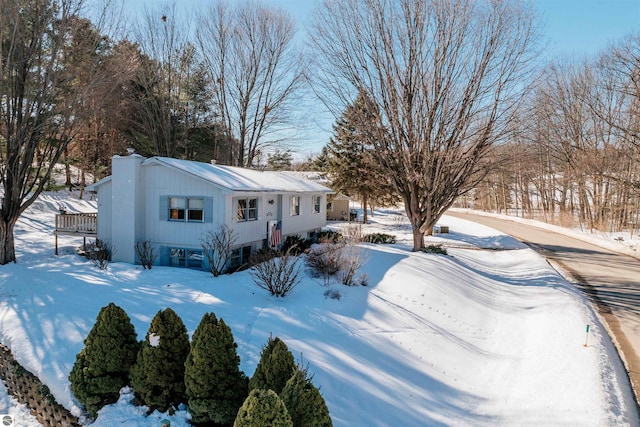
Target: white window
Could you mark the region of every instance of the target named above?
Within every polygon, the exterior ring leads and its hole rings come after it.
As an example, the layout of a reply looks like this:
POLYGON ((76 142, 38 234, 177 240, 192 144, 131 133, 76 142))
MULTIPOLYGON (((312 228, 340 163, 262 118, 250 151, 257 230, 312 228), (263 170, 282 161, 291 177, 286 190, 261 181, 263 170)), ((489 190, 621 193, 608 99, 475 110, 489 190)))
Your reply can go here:
POLYGON ((184 221, 185 217, 185 198, 181 197, 170 197, 170 213, 169 218, 172 220, 177 220, 184 221))
POLYGON ((321 209, 321 196, 313 196, 313 212, 316 213, 320 213, 321 209))
POLYGON ((203 269, 203 258, 202 251, 198 250, 178 248, 170 248, 170 257, 171 265, 177 267, 183 267, 197 269, 203 269))
POLYGON ((293 196, 291 197, 291 201, 290 212, 291 216, 296 216, 300 215, 300 197, 298 196, 293 196))
POLYGON ((169 197, 169 219, 173 221, 203 222, 204 218, 204 203, 203 198, 181 197, 169 197))
POLYGON ((241 199, 237 199, 237 221, 241 222, 246 221, 253 221, 258 219, 257 198, 245 198, 241 199))

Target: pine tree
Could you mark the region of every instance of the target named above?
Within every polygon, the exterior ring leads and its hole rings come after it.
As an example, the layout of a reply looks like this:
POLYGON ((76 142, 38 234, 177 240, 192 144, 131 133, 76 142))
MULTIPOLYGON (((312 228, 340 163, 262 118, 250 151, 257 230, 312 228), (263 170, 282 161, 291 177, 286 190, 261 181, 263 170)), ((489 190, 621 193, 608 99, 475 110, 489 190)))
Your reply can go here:
POLYGON ((261 358, 249 383, 249 390, 260 389, 270 389, 279 394, 281 392, 289 378, 294 374, 296 365, 293 356, 284 342, 277 337, 274 338, 270 337, 266 345, 261 352, 261 358))
POLYGON ((233 425, 235 427, 293 427, 293 424, 285 406, 279 397, 273 390, 255 389, 249 395, 238 412, 237 416, 233 425))
POLYGON ((307 371, 297 368, 295 373, 287 382, 280 396, 288 411, 293 423, 293 427, 332 427, 332 423, 326 403, 319 390, 313 384, 308 375, 307 371))
POLYGON ((95 417, 99 409, 118 400, 120 389, 129 383, 129 372, 131 367, 135 362, 139 346, 137 335, 129 317, 124 310, 111 303, 101 309, 97 317, 96 322, 84 342, 85 346, 77 356, 75 363, 69 375, 72 391, 76 398, 84 405, 91 416, 95 417))
POLYGON ((234 340, 231 330, 222 319, 218 320, 214 313, 207 313, 203 317, 192 338, 191 348, 185 364, 185 382, 189 408, 193 424, 208 423, 214 423, 226 425, 232 423, 248 392, 248 380, 244 373, 239 370, 240 359, 236 351, 237 345, 234 340))
POLYGON ((138 353, 136 362, 131 371, 131 380, 136 397, 140 403, 147 405, 150 412, 156 409, 163 412, 186 401, 184 378, 185 369, 184 364, 189 351, 189 340, 186 328, 180 317, 172 309, 168 308, 158 312, 151 322, 149 329, 138 353))
POLYGON ((369 204, 383 206, 394 203, 397 199, 396 192, 392 184, 391 177, 383 169, 375 154, 373 143, 376 137, 375 126, 377 126, 375 109, 365 93, 361 92, 353 104, 348 107, 333 127, 334 134, 326 148, 325 168, 331 173, 332 187, 335 191, 360 199, 364 210, 364 221, 367 222, 367 208, 369 204))

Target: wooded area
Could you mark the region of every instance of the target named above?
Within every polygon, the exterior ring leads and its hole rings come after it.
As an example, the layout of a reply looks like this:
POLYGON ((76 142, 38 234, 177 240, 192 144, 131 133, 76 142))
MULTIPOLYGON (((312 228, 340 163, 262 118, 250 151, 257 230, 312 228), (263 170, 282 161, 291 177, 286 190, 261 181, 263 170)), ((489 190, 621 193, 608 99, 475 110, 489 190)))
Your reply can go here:
POLYGON ((535 89, 521 109, 518 120, 513 122, 513 137, 495 147, 494 156, 499 162, 491 164, 491 170, 479 186, 457 204, 461 206, 512 214, 590 230, 638 233, 640 224, 640 36, 634 35, 620 41, 595 58, 579 62, 558 60, 544 67, 535 89))
POLYGON ((581 62, 561 57, 545 65, 538 40, 537 19, 529 1, 476 2, 469 0, 344 0, 319 4, 308 31, 309 50, 303 55, 296 40, 295 20, 285 11, 252 1, 216 1, 198 13, 170 5, 147 9, 140 21, 126 21, 109 0, 98 13, 90 0, 0 0, 0 178, 4 191, 0 221, 0 265, 15 260, 12 229, 20 214, 46 189, 54 189, 50 174, 57 162, 67 166, 66 186, 84 185, 110 174, 110 157, 131 147, 144 156, 158 155, 246 167, 285 169, 293 161, 286 141, 305 93, 314 93, 336 118, 334 134, 322 153, 299 167, 326 171, 339 190, 373 208, 402 200, 414 231, 414 250, 423 247, 423 237, 451 205, 511 213, 599 230, 636 232, 640 226, 640 35, 629 35, 596 57, 581 62), (81 176, 71 177, 71 166, 77 166, 81 176), (91 19, 84 14, 92 4, 91 19))

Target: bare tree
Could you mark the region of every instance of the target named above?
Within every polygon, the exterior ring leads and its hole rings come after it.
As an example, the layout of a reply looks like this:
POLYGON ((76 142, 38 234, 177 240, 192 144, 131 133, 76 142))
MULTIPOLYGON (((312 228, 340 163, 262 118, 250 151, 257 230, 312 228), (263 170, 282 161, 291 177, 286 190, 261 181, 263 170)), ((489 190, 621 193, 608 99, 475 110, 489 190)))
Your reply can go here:
POLYGON ((87 23, 77 18, 82 6, 82 0, 0 0, 0 146, 0 181, 4 191, 0 216, 0 265, 16 261, 13 230, 17 220, 24 210, 33 203, 48 183, 53 169, 72 138, 77 125, 84 120, 86 113, 85 101, 90 87, 105 77, 100 68, 86 73, 81 80, 76 80, 65 64, 69 64, 77 31, 87 23))
POLYGON ((303 62, 293 51, 294 24, 292 18, 284 11, 263 6, 258 3, 246 1, 237 2, 233 8, 222 1, 217 1, 203 14, 198 26, 197 35, 199 46, 215 88, 214 101, 228 132, 240 142, 234 164, 238 166, 254 166, 264 148, 278 145, 281 141, 277 136, 277 131, 288 125, 292 96, 302 83, 303 62))
POLYGON ((526 90, 533 54, 531 48, 535 40, 534 21, 535 14, 531 6, 514 1, 432 0, 344 0, 325 2, 317 14, 312 35, 318 91, 329 106, 341 112, 359 88, 377 105, 379 113, 378 137, 375 144, 379 160, 393 178, 394 184, 403 200, 413 231, 414 251, 424 247, 424 236, 458 197, 471 189, 485 171, 479 170, 477 162, 489 153, 493 144, 506 138, 509 130, 508 124, 526 90))
POLYGON ((188 150, 190 131, 209 118, 208 85, 204 78, 205 70, 198 61, 195 47, 189 40, 189 29, 183 16, 177 12, 175 4, 168 7, 146 9, 142 22, 135 33, 135 37, 140 46, 141 54, 134 82, 136 96, 135 109, 136 113, 133 118, 133 136, 140 151, 168 157, 184 157, 188 150))

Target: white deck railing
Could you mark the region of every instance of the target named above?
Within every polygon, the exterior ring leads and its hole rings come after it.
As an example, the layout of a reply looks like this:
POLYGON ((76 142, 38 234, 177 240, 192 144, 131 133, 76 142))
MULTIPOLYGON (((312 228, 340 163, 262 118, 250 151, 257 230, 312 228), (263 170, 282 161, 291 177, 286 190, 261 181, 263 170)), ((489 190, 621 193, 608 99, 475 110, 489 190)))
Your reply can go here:
POLYGON ((77 214, 56 214, 55 219, 55 233, 86 234, 97 234, 97 213, 81 213, 77 214))

